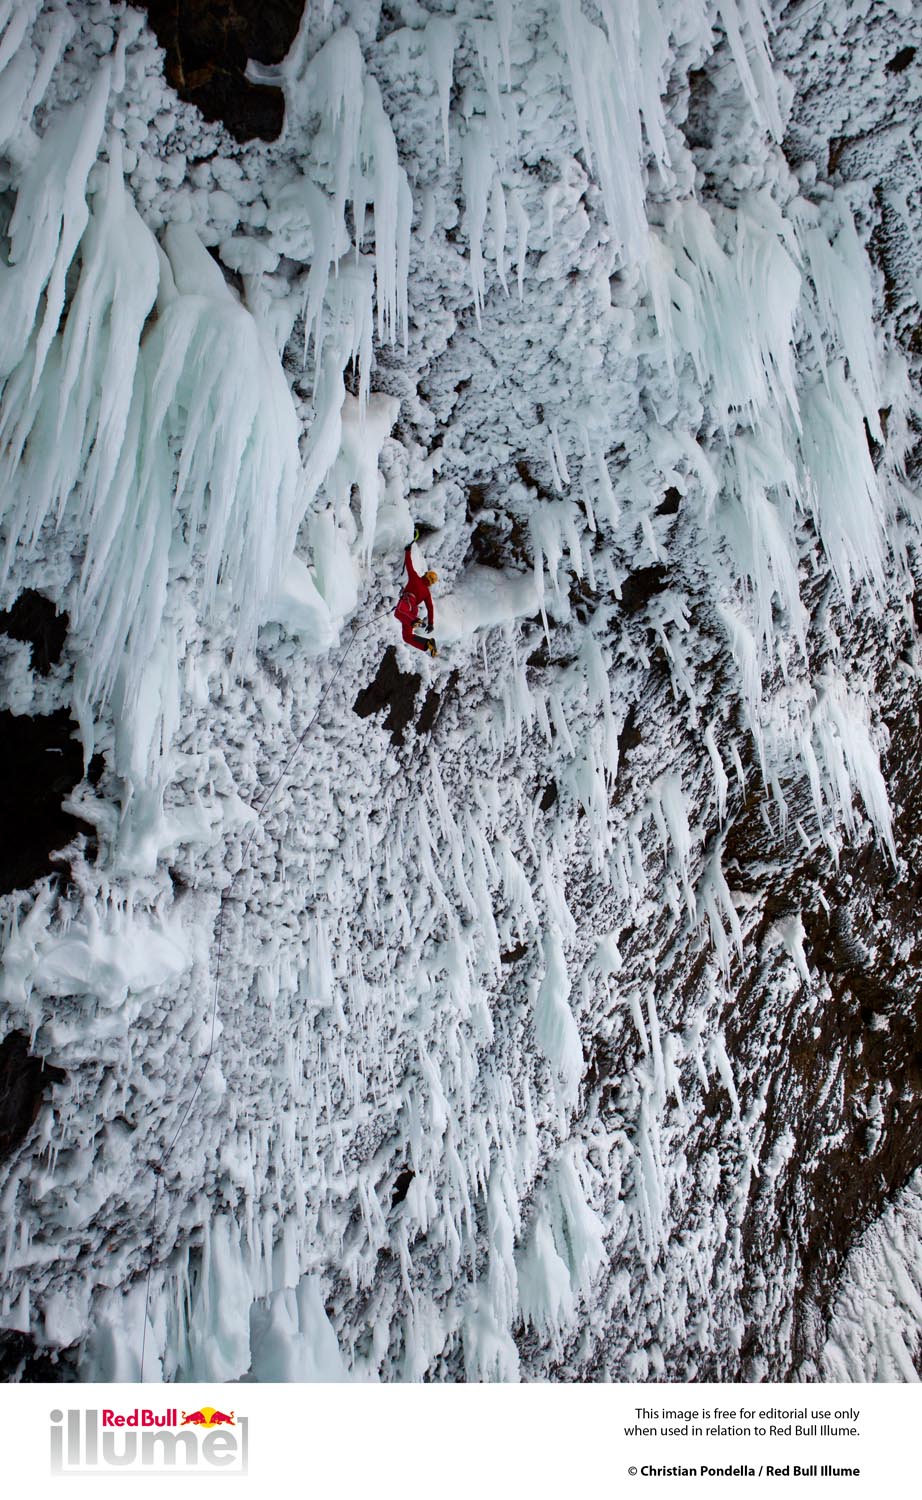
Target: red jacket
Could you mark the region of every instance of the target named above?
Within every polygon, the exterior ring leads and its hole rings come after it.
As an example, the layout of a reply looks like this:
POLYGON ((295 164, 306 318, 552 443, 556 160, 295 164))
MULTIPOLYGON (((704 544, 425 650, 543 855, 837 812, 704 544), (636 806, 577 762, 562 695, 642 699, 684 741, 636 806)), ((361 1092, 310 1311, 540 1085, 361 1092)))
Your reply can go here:
POLYGON ((427 625, 429 630, 433 629, 434 614, 431 594, 429 586, 425 579, 416 570, 411 559, 411 546, 405 548, 405 564, 408 580, 404 588, 395 611, 396 617, 401 620, 416 620, 420 605, 425 605, 427 613, 427 625))

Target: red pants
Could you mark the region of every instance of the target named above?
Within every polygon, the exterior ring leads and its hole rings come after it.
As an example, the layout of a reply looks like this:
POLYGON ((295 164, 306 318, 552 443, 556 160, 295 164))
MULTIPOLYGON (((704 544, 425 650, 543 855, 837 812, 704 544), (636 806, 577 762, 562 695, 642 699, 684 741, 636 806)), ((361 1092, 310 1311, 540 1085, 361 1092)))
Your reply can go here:
POLYGON ((428 650, 428 641, 417 637, 414 633, 418 621, 415 610, 412 615, 399 605, 395 611, 395 616, 401 624, 403 641, 422 650, 428 650))

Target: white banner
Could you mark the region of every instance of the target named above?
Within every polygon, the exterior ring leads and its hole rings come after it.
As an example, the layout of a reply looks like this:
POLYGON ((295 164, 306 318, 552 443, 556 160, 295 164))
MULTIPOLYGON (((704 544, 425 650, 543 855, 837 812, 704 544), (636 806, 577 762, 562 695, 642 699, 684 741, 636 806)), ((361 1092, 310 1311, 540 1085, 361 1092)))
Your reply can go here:
POLYGON ((874 1498, 917 1492, 919 1463, 916 1445, 922 1409, 920 1386, 760 1385, 533 1385, 509 1386, 237 1385, 222 1386, 26 1385, 5 1387, 0 1400, 5 1489, 8 1494, 72 1496, 107 1493, 105 1481, 144 1479, 143 1495, 160 1496, 175 1479, 228 1482, 232 1493, 268 1496, 309 1493, 341 1500, 470 1496, 562 1500, 585 1495, 632 1497, 786 1494, 874 1498))

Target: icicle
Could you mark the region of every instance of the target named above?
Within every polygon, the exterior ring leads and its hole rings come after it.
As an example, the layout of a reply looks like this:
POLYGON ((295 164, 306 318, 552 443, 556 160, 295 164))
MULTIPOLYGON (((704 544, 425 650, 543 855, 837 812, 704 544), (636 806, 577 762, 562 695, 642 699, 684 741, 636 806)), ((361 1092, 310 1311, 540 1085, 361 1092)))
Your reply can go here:
POLYGON ((529 229, 529 219, 519 193, 515 191, 512 195, 512 206, 513 218, 516 230, 516 248, 515 257, 517 282, 519 301, 523 300, 524 277, 527 259, 527 244, 529 229))
POLYGON ((395 342, 399 324, 406 337, 407 317, 407 281, 412 204, 405 173, 399 164, 394 133, 384 110, 379 85, 370 77, 365 80, 365 94, 361 126, 362 155, 366 168, 371 167, 375 218, 375 264, 378 338, 382 341, 395 342))
POLYGON ((563 485, 570 486, 570 476, 560 442, 556 424, 552 424, 550 430, 550 440, 554 464, 563 485))
POLYGON ((611 704, 610 682, 605 658, 598 638, 588 635, 581 650, 581 656, 585 665, 590 704, 597 711, 601 711, 603 730, 603 751, 606 774, 613 779, 618 773, 618 735, 611 704))
POLYGON ((660 547, 653 528, 650 512, 645 510, 640 516, 640 526, 641 534, 655 563, 662 562, 666 555, 660 547))
POLYGON ((723 511, 723 526, 740 576, 746 582, 756 619, 765 670, 771 670, 771 656, 781 644, 774 615, 775 600, 783 613, 786 630, 793 635, 805 661, 807 614, 800 600, 796 549, 792 544, 793 506, 789 497, 798 491, 796 472, 783 451, 782 438, 768 419, 758 437, 734 437, 732 448, 738 478, 742 514, 733 506, 723 511), (786 514, 768 495, 769 488, 775 488, 782 500, 787 496, 786 514))
POLYGON ((733 58, 736 64, 747 97, 757 120, 767 128, 778 143, 783 139, 784 131, 778 100, 777 87, 772 70, 770 52, 758 0, 718 0, 718 7, 733 58), (742 22, 745 18, 752 53, 747 48, 742 32, 742 22))
POLYGON ((668 862, 669 850, 671 846, 673 862, 678 871, 689 914, 694 918, 695 904, 690 875, 691 837, 680 776, 676 773, 662 778, 651 791, 649 804, 659 831, 664 854, 668 862))
POLYGON ((357 230, 359 218, 357 198, 358 186, 353 180, 358 157, 364 97, 364 66, 359 39, 351 28, 343 27, 333 33, 307 65, 301 76, 288 80, 287 97, 300 116, 319 111, 328 129, 335 154, 334 177, 334 218, 338 225, 343 220, 347 198, 352 192, 357 230))
POLYGON ((162 466, 166 457, 158 424, 146 444, 146 464, 141 464, 141 435, 146 381, 139 372, 151 364, 139 356, 139 340, 157 290, 160 269, 154 240, 133 208, 121 182, 120 155, 114 142, 104 189, 94 201, 93 218, 83 243, 83 265, 63 335, 51 346, 45 376, 34 400, 27 396, 28 358, 7 384, 2 400, 2 430, 16 433, 15 454, 20 454, 30 433, 35 435, 19 475, 17 508, 11 514, 7 563, 16 542, 36 537, 49 506, 61 513, 69 503, 87 536, 86 556, 72 612, 72 624, 89 645, 84 677, 90 697, 108 697, 120 672, 135 683, 157 640, 163 603, 170 527, 168 477, 162 466))
POLYGON ((553 927, 542 944, 546 967, 545 974, 538 991, 535 1009, 535 1026, 537 1042, 562 1085, 561 1098, 566 1106, 575 1106, 584 1067, 582 1046, 578 1028, 569 1005, 570 983, 559 933, 553 927))
POLYGON ((800 426, 795 367, 795 337, 801 300, 802 278, 791 252, 796 250, 791 225, 787 223, 767 190, 742 200, 737 214, 735 272, 741 291, 745 293, 747 307, 765 375, 775 407, 786 407, 796 428, 800 426))
POLYGON ((61 112, 48 132, 19 189, 9 228, 9 266, 0 278, 0 377, 10 374, 24 356, 31 331, 37 322, 40 299, 44 291, 44 308, 38 324, 31 375, 32 394, 36 389, 64 307, 66 275, 88 220, 85 187, 101 143, 112 68, 107 61, 103 63, 86 101, 61 112))
POLYGON ((13 144, 25 130, 31 117, 34 105, 30 106, 36 72, 36 58, 32 47, 24 39, 40 7, 35 0, 31 4, 20 3, 8 19, 0 41, 0 140, 0 148, 12 147, 11 156, 19 154, 13 144))
POLYGON ((879 596, 884 593, 886 545, 882 524, 882 508, 877 478, 867 449, 861 412, 839 365, 830 371, 828 391, 821 383, 814 386, 801 398, 804 418, 803 449, 808 481, 808 496, 822 544, 846 601, 852 602, 855 582, 865 579, 879 596))
POLYGON ((477 324, 480 328, 485 294, 482 242, 490 191, 494 170, 494 163, 486 133, 481 124, 474 123, 469 128, 462 145, 462 185, 465 201, 465 222, 469 245, 471 281, 477 324))
POLYGON ((608 468, 604 455, 600 453, 597 459, 597 468, 599 479, 601 500, 600 508, 604 513, 613 528, 617 527, 620 519, 621 509, 616 498, 608 468))
POLYGON ((580 0, 559 0, 564 36, 579 129, 587 164, 591 168, 594 157, 610 230, 626 261, 641 260, 647 237, 642 170, 643 150, 635 80, 638 74, 637 37, 629 7, 614 8, 607 0, 602 7, 609 33, 608 37, 582 14, 580 0))
POLYGON ((644 277, 652 302, 657 332, 662 341, 670 376, 675 381, 673 317, 671 302, 671 283, 675 276, 675 268, 672 256, 657 231, 650 229, 644 266, 644 277))
POLYGON ((491 217, 497 273, 501 286, 508 297, 509 290, 505 272, 505 242, 507 223, 505 196, 499 177, 494 178, 491 200, 491 217))
POLYGON ((738 958, 743 959, 743 942, 742 929, 721 867, 722 842, 718 839, 707 862, 698 887, 697 920, 707 917, 712 943, 719 966, 725 977, 729 978, 730 956, 722 916, 726 917, 738 958))
POLYGON ((725 822, 727 801, 728 780, 716 741, 714 733, 714 720, 705 729, 704 742, 711 759, 714 776, 718 805, 718 816, 721 824, 725 822))
POLYGON ((516 1382, 519 1378, 519 1357, 517 1348, 510 1332, 499 1326, 490 1305, 488 1293, 485 1288, 477 1292, 465 1311, 462 1327, 465 1377, 467 1381, 489 1381, 516 1382))
POLYGON ((0 72, 6 69, 12 58, 19 52, 26 34, 34 20, 39 7, 34 2, 30 3, 19 0, 6 22, 0 42, 0 72))
POLYGON ((18 402, 22 379, 11 380, 1 406, 3 432, 15 431, 17 453, 24 446, 31 422, 48 422, 58 441, 29 454, 26 483, 20 493, 33 493, 33 515, 17 517, 16 530, 37 533, 41 522, 39 507, 60 511, 77 484, 82 465, 90 461, 86 489, 99 502, 108 493, 124 442, 137 364, 140 335, 156 294, 159 272, 155 242, 137 215, 122 185, 119 146, 112 142, 104 191, 96 197, 92 219, 83 243, 83 268, 64 336, 59 380, 46 379, 46 416, 33 401, 24 409, 18 402), (121 286, 129 265, 135 273, 121 286))
POLYGON ((503 60, 506 88, 511 90, 511 53, 510 48, 514 16, 514 6, 515 0, 494 0, 494 7, 501 53, 503 60))
MULTIPOLYGON (((638 48, 640 61, 639 80, 639 106, 647 139, 661 175, 665 181, 671 180, 670 159, 665 132, 665 113, 663 100, 672 60, 669 31, 662 16, 659 4, 640 3, 637 8, 637 19, 639 27, 638 48)), ((614 28, 609 24, 609 34, 614 28)))
POLYGON ((887 848, 894 866, 897 859, 887 787, 881 772, 879 754, 872 741, 868 708, 865 702, 851 693, 839 679, 831 679, 823 688, 813 715, 813 734, 825 768, 828 792, 832 805, 840 809, 849 832, 854 835, 856 828, 852 799, 855 789, 859 792, 871 822, 887 848))
POLYGON ((321 190, 305 178, 303 182, 303 191, 308 210, 313 238, 313 250, 305 293, 304 322, 304 361, 306 365, 308 347, 313 340, 315 360, 314 377, 315 390, 320 381, 324 334, 323 315, 324 301, 334 256, 335 224, 331 202, 321 190))
POLYGON ((500 868, 505 897, 516 918, 517 931, 520 936, 530 928, 533 932, 537 929, 539 920, 528 879, 521 864, 517 859, 507 839, 503 836, 499 842, 500 868))
MULTIPOLYGON (((767 404, 769 393, 765 365, 746 289, 740 285, 732 260, 720 246, 708 211, 693 198, 677 205, 673 232, 675 276, 666 273, 669 289, 668 299, 662 296, 656 311, 657 320, 671 321, 673 338, 692 356, 700 382, 712 382, 714 402, 722 425, 728 430, 730 409, 743 410, 751 419, 767 404)), ((793 315, 788 301, 783 307, 793 315)))
POLYGON ((456 41, 454 22, 446 17, 432 15, 427 21, 424 34, 426 50, 439 95, 442 124, 444 157, 446 166, 450 164, 449 110, 453 73, 453 60, 456 41))
MULTIPOLYGON (((879 415, 881 382, 875 335, 873 294, 867 257, 859 240, 848 205, 842 205, 843 224, 832 246, 820 228, 801 227, 801 238, 809 260, 810 272, 816 289, 818 310, 823 328, 831 334, 836 334, 857 390, 862 412, 872 436, 879 442, 883 441, 879 415)), ((822 360, 824 351, 818 347, 817 352, 822 360)), ((802 212, 799 216, 802 226, 805 216, 802 212)))
POLYGON ((754 636, 746 623, 729 602, 717 605, 717 615, 726 631, 736 663, 750 727, 756 740, 761 760, 765 758, 761 726, 762 688, 759 655, 754 636))
POLYGON ((206 1236, 202 1259, 202 1274, 190 1320, 189 1335, 190 1368, 183 1372, 184 1378, 203 1381, 233 1380, 248 1371, 251 1360, 249 1332, 252 1290, 240 1243, 240 1230, 228 1214, 219 1214, 206 1223, 206 1236))
POLYGON ((486 98, 485 118, 492 151, 501 171, 507 168, 510 150, 514 150, 517 137, 517 116, 515 98, 508 91, 501 97, 499 86, 500 40, 497 25, 487 21, 473 21, 472 27, 486 98))
POLYGON ((465 819, 466 825, 466 851, 471 872, 470 889, 473 895, 479 927, 483 958, 486 966, 496 974, 500 969, 500 943, 493 912, 493 905, 490 893, 490 879, 487 868, 483 838, 474 819, 469 816, 465 819))
POLYGON ((491 1169, 487 1197, 489 1260, 488 1283, 491 1306, 500 1326, 510 1327, 518 1310, 518 1280, 513 1248, 518 1212, 517 1199, 509 1173, 498 1163, 491 1169))
POLYGON ((549 431, 546 438, 547 460, 551 471, 552 479, 555 488, 558 492, 562 490, 563 486, 563 482, 558 465, 553 438, 553 434, 549 431))
POLYGON ((667 1207, 659 1123, 650 1060, 646 1059, 635 1071, 641 1094, 636 1126, 633 1139, 634 1152, 631 1164, 633 1176, 633 1207, 639 1222, 642 1243, 648 1257, 651 1261, 665 1242, 666 1233, 665 1216, 667 1207))
POLYGON ((559 1332, 570 1323, 575 1310, 569 1266, 556 1249, 552 1227, 547 1209, 540 1206, 532 1222, 524 1246, 517 1254, 518 1288, 523 1319, 545 1337, 559 1338, 559 1332))

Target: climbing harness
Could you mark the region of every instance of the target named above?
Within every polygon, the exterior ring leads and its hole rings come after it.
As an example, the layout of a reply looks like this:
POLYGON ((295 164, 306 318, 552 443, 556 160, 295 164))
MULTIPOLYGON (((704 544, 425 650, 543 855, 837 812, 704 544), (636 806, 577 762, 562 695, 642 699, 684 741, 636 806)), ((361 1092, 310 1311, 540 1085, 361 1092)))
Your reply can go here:
POLYGON ((150 1309, 150 1291, 155 1252, 157 1212, 163 1171, 181 1136, 198 1095, 214 1051, 218 1004, 222 971, 225 908, 246 865, 248 853, 260 823, 306 740, 317 719, 359 632, 390 615, 392 610, 388 610, 356 624, 331 678, 321 695, 314 713, 299 738, 267 795, 256 797, 253 806, 256 817, 242 851, 239 865, 228 887, 221 895, 217 926, 217 950, 209 1045, 193 1090, 174 1135, 154 1166, 156 1182, 151 1221, 150 1250, 146 1274, 145 1299, 140 1358, 139 1379, 143 1382, 147 1331, 150 1309))

